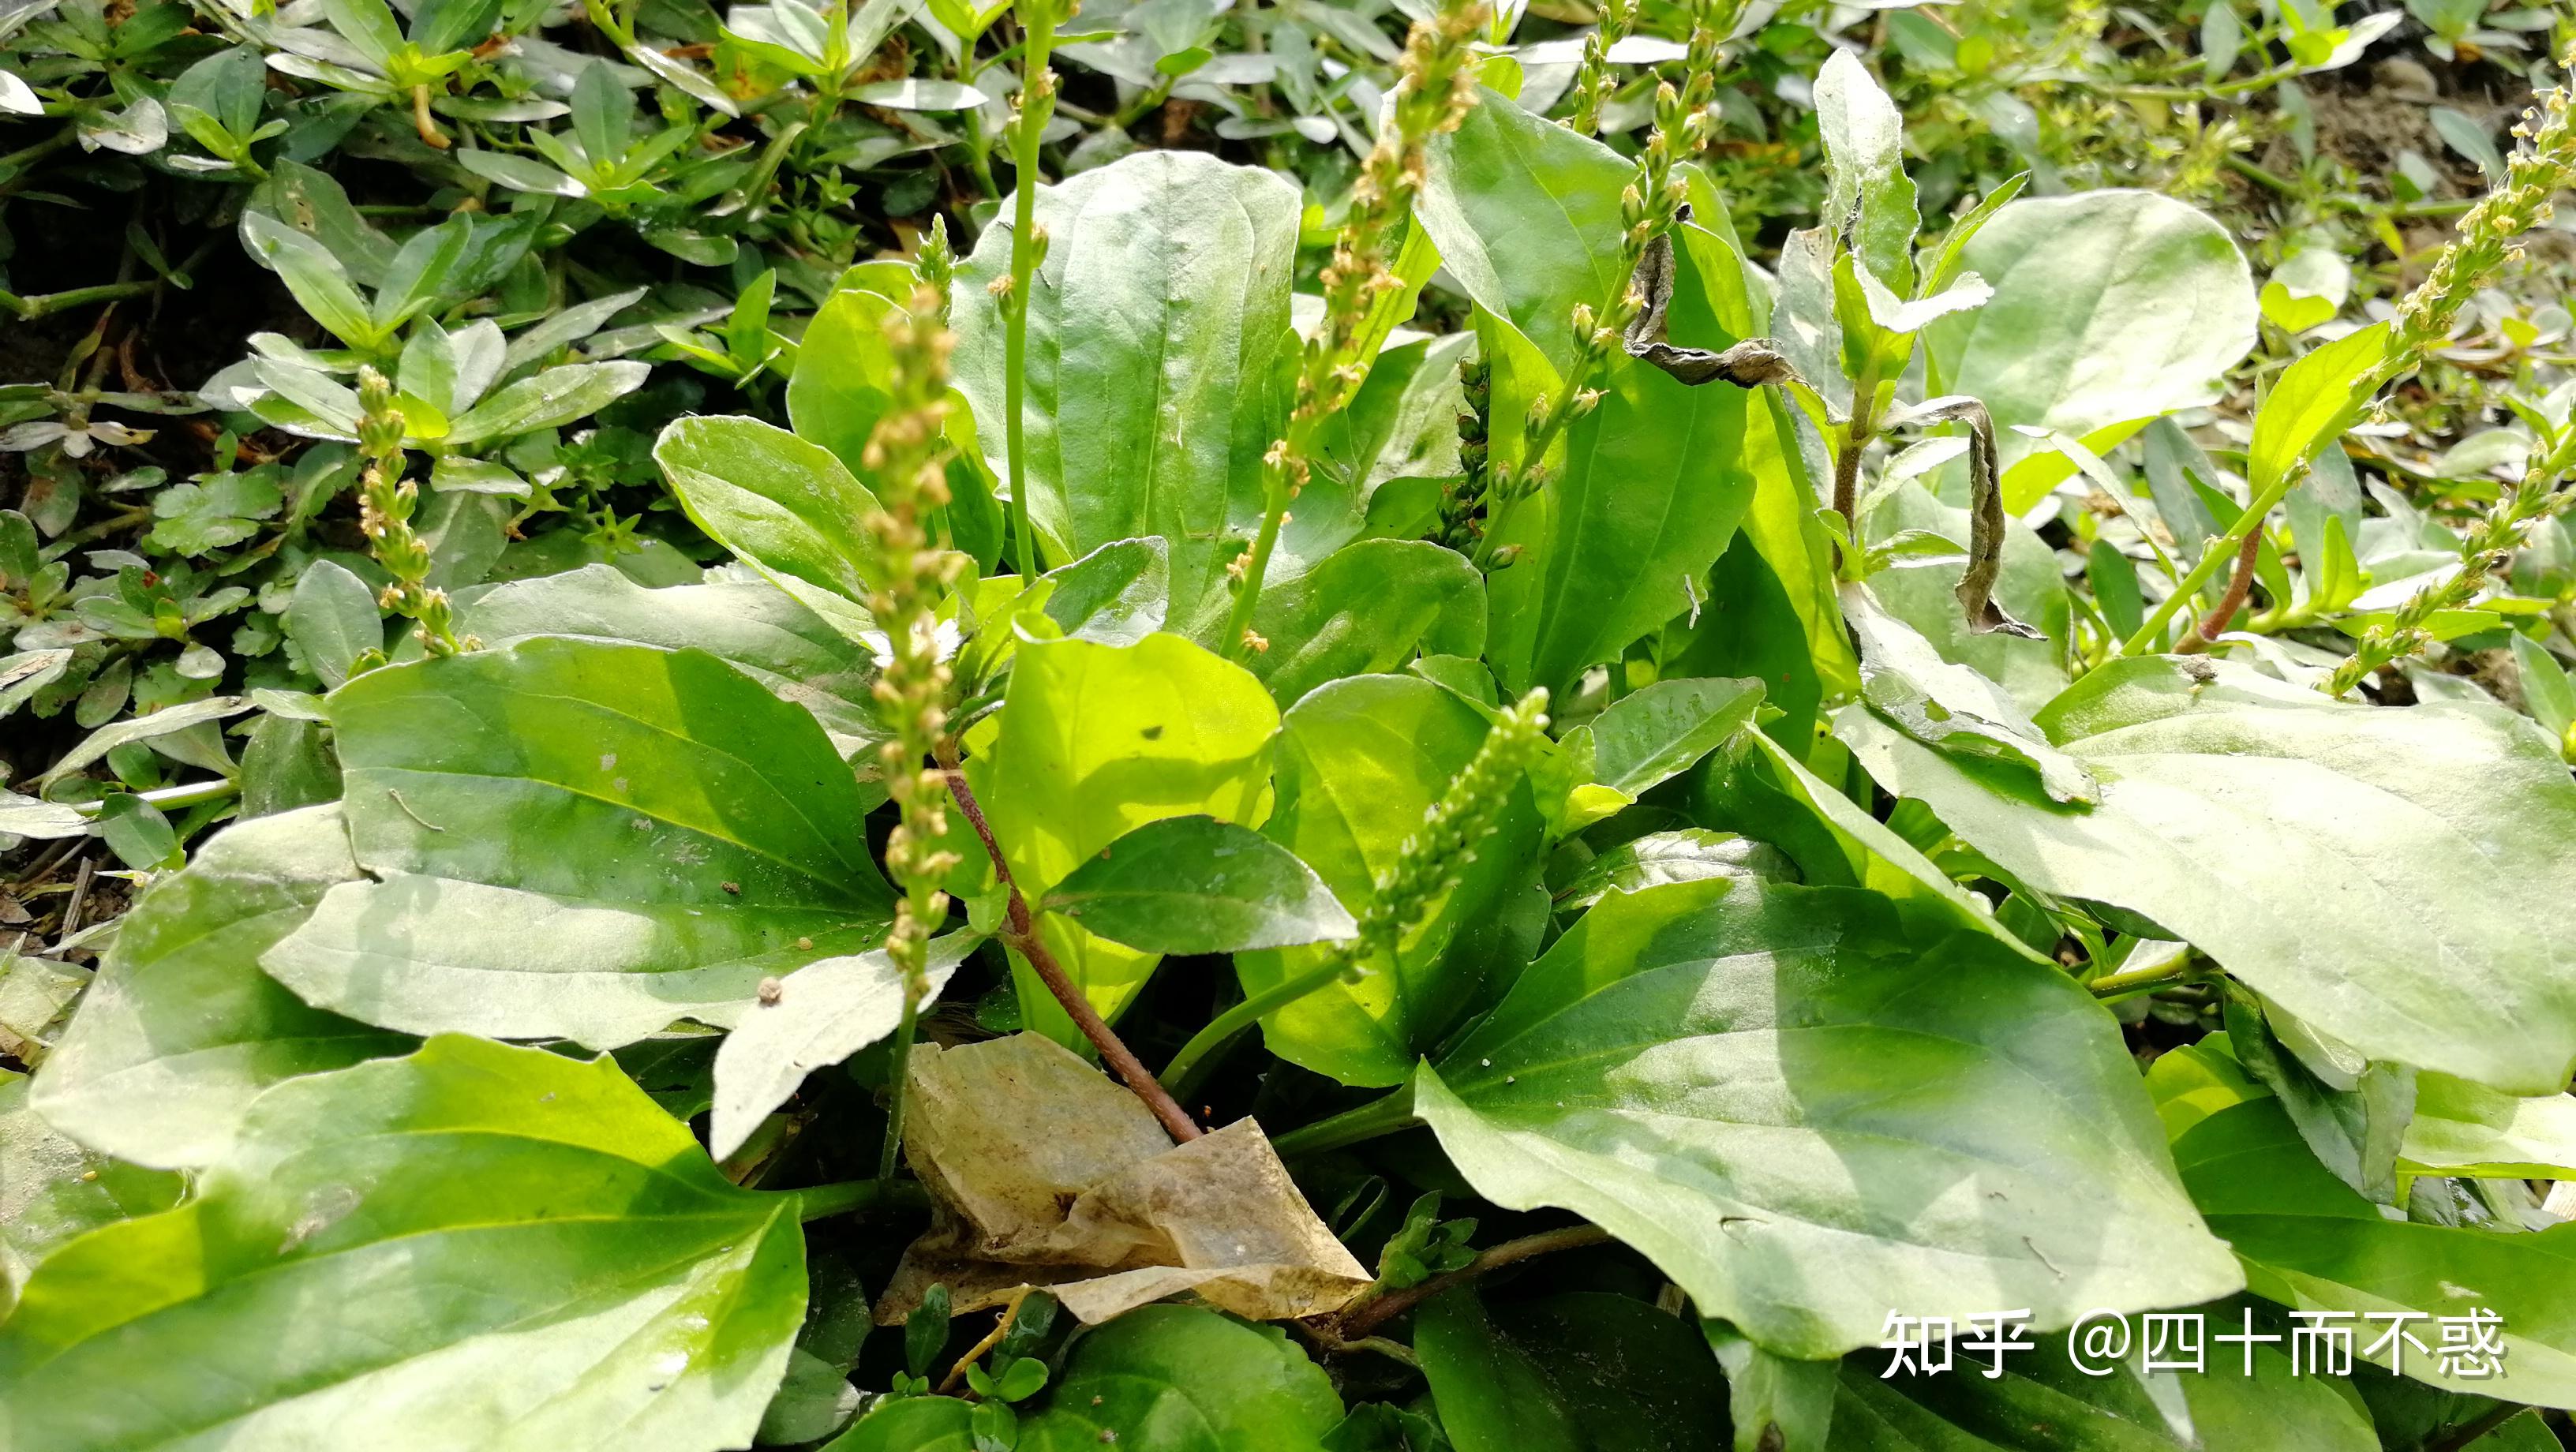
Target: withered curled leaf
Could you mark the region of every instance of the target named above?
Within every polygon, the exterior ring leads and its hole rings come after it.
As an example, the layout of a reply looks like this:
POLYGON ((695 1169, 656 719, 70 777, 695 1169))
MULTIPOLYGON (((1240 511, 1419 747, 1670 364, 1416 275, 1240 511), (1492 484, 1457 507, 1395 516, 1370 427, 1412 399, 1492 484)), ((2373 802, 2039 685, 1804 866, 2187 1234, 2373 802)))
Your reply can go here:
POLYGON ((1097 1324, 1133 1307, 1186 1292, 1219 1309, 1259 1321, 1327 1314, 1346 1304, 1371 1278, 1309 1208, 1258 1124, 1246 1118, 1176 1147, 1136 1097, 1043 1034, 1024 1034, 942 1050, 926 1043, 914 1051, 909 1072, 905 1153, 933 1196, 933 1226, 908 1250, 876 1312, 881 1325, 899 1323, 934 1283, 949 1286, 957 1313, 1002 1304, 1024 1287, 1045 1286, 1080 1320, 1097 1324))

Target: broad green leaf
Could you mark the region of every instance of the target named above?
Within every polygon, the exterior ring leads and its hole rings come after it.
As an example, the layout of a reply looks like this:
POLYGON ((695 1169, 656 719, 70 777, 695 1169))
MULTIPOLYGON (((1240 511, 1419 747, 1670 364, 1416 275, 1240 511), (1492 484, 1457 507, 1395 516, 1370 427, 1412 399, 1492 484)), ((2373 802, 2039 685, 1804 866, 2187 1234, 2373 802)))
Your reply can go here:
POLYGON ((1630 1297, 1592 1291, 1559 1295, 1488 1311, 1472 1288, 1461 1287, 1431 1300, 1418 1314, 1414 1344, 1445 1430, 1458 1452, 1723 1452, 1729 1445, 1726 1391, 1717 1364, 1691 1323, 1630 1297))
POLYGON ((284 618, 285 632, 301 654, 306 665, 329 689, 343 685, 356 665, 371 652, 381 657, 384 651, 384 620, 374 591, 348 569, 328 559, 317 559, 307 566, 298 580, 284 618))
POLYGON ((1378 356, 1362 386, 1345 408, 1325 419, 1318 431, 1321 473, 1348 481, 1358 508, 1365 512, 1378 488, 1398 478, 1427 481, 1458 474, 1456 414, 1465 406, 1458 364, 1472 352, 1474 335, 1463 332, 1420 338, 1386 347, 1378 356))
POLYGON ((2400 1151, 2401 1162, 2414 1171, 2433 1174, 2514 1178, 2576 1179, 2576 1096, 2560 1093, 2529 1097, 2510 1096, 2448 1075, 2427 1072, 2417 1075, 2414 1113, 2406 1128, 2400 1151))
MULTIPOLYGON (((2576 681, 2546 648, 2523 635, 2516 634, 2510 642, 2524 696, 2534 718, 2553 740, 2559 741, 2563 755, 2576 725, 2576 681)), ((0 673, 5 673, 5 664, 0 664, 0 673)))
MULTIPOLYGON (((812 1070, 838 1063, 896 1030, 902 1014, 902 972, 881 948, 864 953, 816 961, 777 981, 775 992, 761 994, 717 1052, 709 1148, 719 1159, 733 1155, 769 1113, 788 1101, 812 1070)), ((926 1012, 959 962, 982 940, 976 933, 952 933, 929 944, 926 978, 919 1007, 926 1012)))
POLYGON ((886 737, 871 691, 878 670, 866 648, 850 641, 827 622, 763 580, 737 579, 647 589, 611 565, 600 564, 497 586, 464 602, 459 609, 460 629, 472 631, 490 648, 535 635, 577 636, 602 641, 708 651, 758 681, 779 698, 804 707, 821 723, 840 755, 866 770, 877 768, 872 749, 886 737))
POLYGON ((852 603, 868 598, 876 549, 863 524, 879 510, 875 496, 825 447, 748 417, 685 417, 665 427, 653 451, 670 487, 694 523, 800 601, 837 622, 857 613, 854 605, 833 606, 827 594, 852 603))
POLYGON ((2006 510, 2027 511, 2072 465, 2052 454, 2017 463, 2032 447, 2012 426, 2040 427, 2076 437, 2101 453, 2150 418, 2216 399, 2218 379, 2253 347, 2258 308, 2248 266, 2226 231, 2204 214, 2158 193, 2115 189, 2015 201, 1999 211, 1962 251, 1962 261, 1994 287, 1995 295, 1982 309, 1937 320, 1924 334, 1940 391, 1980 397, 1992 414, 2004 448, 2006 510))
POLYGON ((979 1452, 969 1428, 971 1404, 952 1397, 915 1397, 880 1402, 847 1431, 826 1446, 823 1452, 979 1452))
POLYGON ((1849 234, 1854 251, 1874 280, 1889 288, 1911 287, 1911 251, 1918 222, 1915 188, 1903 169, 1903 122, 1895 106, 1852 52, 1838 49, 1830 53, 1813 86, 1819 133, 1827 157, 1828 185, 1822 215, 1824 225, 1849 234))
POLYGON ((687 1133, 605 1058, 584 1064, 546 1051, 445 1036, 412 1055, 291 1081, 261 1097, 230 1150, 182 1208, 100 1229, 61 1248, 39 1267, 0 1337, 0 1383, 23 1446, 55 1452, 139 1452, 215 1445, 482 1452, 575 1446, 613 1427, 620 1443, 689 1452, 748 1445, 805 1309, 802 1238, 793 1197, 746 1192, 727 1182, 687 1133))
POLYGON ((1747 732, 1730 770, 1705 774, 1699 815, 1714 825, 1742 831, 1774 845, 1795 864, 1795 876, 1813 886, 1863 886, 1896 902, 1901 912, 1987 933, 2017 947, 2019 942, 1997 924, 1985 902, 1956 883, 1912 845, 1837 788, 1816 775, 1765 732, 1747 732))
POLYGON ((1022 1422, 1016 1452, 1094 1452, 1113 1445, 1122 1452, 1319 1452, 1321 1439, 1343 1416, 1342 1403, 1323 1371, 1278 1327, 1248 1324, 1199 1307, 1166 1304, 1141 1307, 1087 1333, 1077 1341, 1040 1414, 1022 1422))
MULTIPOLYGON (((1881 1376, 1891 1361, 1887 1351, 1860 1351, 1841 1365, 1832 1420, 1834 1452, 2375 1452, 2381 1445, 2368 1416, 2336 1379, 2292 1362, 2278 1344, 2213 1344, 2210 1333, 2242 1334, 2242 1310, 2222 1305, 2184 1314, 2202 1316, 2204 1371, 2142 1370, 2150 1329, 2135 1315, 2117 1324, 2125 1350, 2115 1355, 2072 1348, 2064 1335, 2039 1336, 2033 1348, 2003 1354, 2001 1376, 1990 1375, 1993 1354, 1956 1350, 1950 1372, 1881 1376)), ((2163 1352, 2179 1354, 2169 1330, 2163 1352)))
POLYGON ((1944 660, 1971 668, 2003 688, 2024 714, 2037 710, 2065 688, 2069 675, 2063 663, 2072 617, 2069 595, 2054 549, 2016 518, 2006 522, 2001 572, 1994 598, 2011 616, 2043 631, 2049 639, 2033 640, 2001 632, 1976 633, 1969 629, 1954 591, 1965 563, 1964 542, 1971 536, 1968 511, 1944 503, 1919 482, 1908 481, 1867 517, 1864 531, 1872 543, 1883 543, 1906 530, 1925 531, 1963 546, 1960 554, 1911 566, 1903 564, 1871 575, 1867 588, 1888 613, 1921 635, 1944 660))
POLYGON ((2381 365, 2389 344, 2389 324, 2376 323, 2312 350, 2288 367, 2265 398, 2256 417, 2247 463, 2253 496, 2261 498, 2294 481, 2321 448, 2340 439, 2344 425, 2369 404, 2370 390, 2364 385, 2381 365))
POLYGON ((854 476, 861 470, 865 443, 889 404, 892 362, 884 337, 885 320, 901 311, 902 298, 891 299, 844 280, 808 323, 787 388, 786 405, 797 435, 828 448, 854 476))
MULTIPOLYGON (((1138 826, 1165 818, 1200 814, 1250 826, 1266 816, 1271 802, 1269 744, 1280 718, 1268 694, 1250 673, 1175 635, 1155 634, 1129 647, 1073 639, 1021 643, 1001 710, 969 732, 969 777, 1020 889, 1035 902, 1079 867, 1138 826)), ((1065 970, 1104 1015, 1112 1015, 1140 989, 1159 956, 1098 939, 1067 918, 1050 914, 1042 929, 1065 970)), ((1023 963, 1014 967, 1025 1022, 1072 1042, 1073 1025, 1023 963)))
MULTIPOLYGON (((1229 531, 1248 539, 1261 510, 1261 460, 1282 422, 1273 373, 1291 346, 1289 302, 1300 207, 1297 190, 1274 173, 1187 151, 1147 151, 1075 176, 1038 194, 1036 216, 1051 240, 1028 303, 1024 447, 1030 512, 1049 559, 1061 563, 1118 540, 1160 535, 1170 543, 1174 627, 1226 605, 1221 574, 1229 531)), ((978 422, 978 439, 997 473, 1006 478, 1003 321, 986 285, 1008 272, 1011 230, 989 227, 958 275, 956 379, 978 422)), ((1273 582, 1292 574, 1275 562, 1273 582)))
MULTIPOLYGON (((1357 910, 1373 900, 1377 876, 1395 866, 1402 847, 1485 739, 1490 718, 1464 698, 1417 676, 1361 676, 1319 687, 1285 713, 1278 746, 1278 803, 1263 832, 1308 864, 1341 901, 1357 910)), ((1359 982, 1337 982, 1278 1011, 1263 1022, 1270 1052, 1351 1085, 1392 1085, 1476 1003, 1491 965, 1450 954, 1465 932, 1498 916, 1509 894, 1531 883, 1544 825, 1529 789, 1517 786, 1495 830, 1479 848, 1463 882, 1400 947, 1395 965, 1374 964, 1359 982)), ((1258 993, 1318 966, 1330 949, 1241 954, 1235 964, 1247 994, 1258 993)))
POLYGON ((1664 883, 1695 881, 1714 877, 1753 876, 1796 882, 1796 870, 1777 849, 1733 833, 1689 828, 1649 833, 1601 851, 1551 895, 1559 912, 1593 905, 1613 891, 1633 894, 1664 883))
POLYGON ((1735 679, 1676 679, 1657 682, 1615 702, 1585 727, 1593 756, 1593 780, 1633 798, 1687 770, 1750 725, 1763 696, 1760 681, 1735 679))
POLYGON ((1700 1328, 1726 1375, 1729 1414, 1734 1426, 1734 1452, 1828 1452, 1832 1420, 1842 1365, 1834 1361, 1802 1361, 1772 1354, 1721 1321, 1701 1319, 1700 1328))
POLYGON ((179 1174, 119 1162, 64 1137, 30 1107, 28 1081, 19 1074, 0 1072, 0 1315, 5 1315, 33 1267, 54 1247, 98 1226, 167 1209, 177 1202, 186 1182, 179 1174))
POLYGON ((1418 654, 1481 655, 1486 622, 1485 581, 1463 555, 1425 541, 1377 539, 1346 545, 1304 575, 1263 590, 1251 627, 1268 645, 1247 662, 1284 707, 1327 682, 1351 676, 1397 670, 1418 654))
POLYGON ((257 968, 259 954, 302 923, 329 887, 359 880, 339 808, 325 805, 242 823, 209 839, 186 871, 156 883, 128 915, 78 1014, 34 1081, 33 1102, 50 1123, 93 1148, 142 1165, 201 1167, 219 1158, 249 1103, 273 1083, 407 1050, 413 1042, 308 1006, 257 968))
POLYGON ((589 416, 643 385, 650 373, 649 365, 631 360, 563 365, 504 386, 451 422, 445 442, 454 448, 565 425, 589 416))
POLYGON ((2065 1327, 2086 1311, 2190 1304, 2235 1290, 2240 1278, 2186 1199, 2114 1022, 2074 981, 1977 933, 1916 934, 1875 894, 1716 879, 1605 899, 1522 975, 1499 1007, 1415 1081, 1415 1106, 1471 1186, 1507 1209, 1555 1206, 1586 1216, 1654 1260, 1700 1307, 1781 1354, 1820 1358, 1879 1343, 1890 1309, 1925 1317, 2027 1307, 2037 1328, 2065 1327))
POLYGON ((1047 894, 1046 910, 1072 918, 1093 935, 1143 951, 1164 954, 1229 953, 1347 939, 1357 931, 1354 919, 1311 869, 1284 848, 1251 829, 1205 816, 1165 818, 1139 827, 1076 868, 1047 894))
POLYGON ((1635 178, 1634 166, 1609 148, 1488 92, 1455 131, 1432 139, 1428 182, 1416 202, 1416 217, 1436 244, 1444 268, 1479 306, 1517 328, 1561 378, 1570 369, 1575 350, 1570 317, 1579 303, 1601 315, 1631 282, 1621 263, 1620 193, 1635 178))
POLYGON ((2097 797, 2098 785, 2084 768, 2043 740, 2037 729, 1999 686, 1970 668, 1944 661, 1921 634, 1886 611, 1866 585, 1853 583, 1841 592, 1846 617, 1859 643, 1861 679, 1867 704, 1882 718, 1924 745, 1973 761, 2006 763, 2032 772, 2053 801, 2089 803, 2097 797))
MULTIPOLYGON (((1513 512, 1498 540, 1523 546, 1525 557, 1490 580, 1492 659, 1505 690, 1515 693, 1548 685, 1567 699, 1585 667, 1616 659, 1626 646, 1694 608, 1700 584, 1725 549, 1756 488, 1746 457, 1749 392, 1725 384, 1690 388, 1660 371, 1621 356, 1598 379, 1600 403, 1567 427, 1561 477, 1513 512)), ((1677 249, 1677 276, 1669 313, 1672 338, 1678 343, 1718 349, 1739 341, 1721 327, 1710 305, 1703 247, 1677 249)))
MULTIPOLYGON (((1814 516, 1817 501, 1787 408, 1770 389, 1747 407, 1746 463, 1756 485, 1738 535, 1713 569, 1699 614, 1668 625, 1662 644, 1669 674, 1709 677, 1751 676, 1764 680, 1767 700, 1785 714, 1770 727, 1788 741, 1808 738, 1819 701, 1857 693, 1856 662, 1837 602, 1831 544, 1814 516)), ((2007 594, 2006 607, 2025 619, 2007 594)))
POLYGON ((2232 1246, 2255 1293, 2295 1309, 2349 1312, 2355 1355, 2432 1385, 2510 1400, 2565 1407, 2576 1400, 2576 1225, 2560 1224, 2539 1232, 2509 1232, 2394 1221, 2317 1162, 2276 1100, 2262 1099, 2221 1110, 2191 1128, 2173 1146, 2184 1181, 2213 1231, 2232 1246), (2475 1308, 2502 1318, 2488 1326, 2505 1347, 2500 1377, 2462 1377, 2442 1368, 2438 1317, 2465 1315, 2475 1308), (2391 1322, 2368 1315, 2404 1311, 2420 1314, 2407 1328, 2426 1352, 2387 1336, 2391 1322))
POLYGON ((761 979, 871 945, 890 914, 890 891, 868 857, 863 807, 853 778, 811 716, 707 653, 538 636, 513 646, 371 671, 330 698, 347 790, 344 806, 359 863, 380 880, 336 887, 304 926, 264 955, 263 966, 309 1001, 381 1026, 422 1033, 454 1030, 508 1037, 562 1036, 595 1047, 618 1047, 686 1016, 725 1027, 751 1004, 761 979))
POLYGON ((2123 907, 2202 949, 2260 994, 2370 1059, 2396 1060, 2519 1093, 2556 1092, 2576 1065, 2576 944, 2548 927, 2576 894, 2576 862, 2563 849, 2576 831, 2576 785, 2529 725, 2497 708, 2461 704, 2390 710, 2344 704, 2225 663, 2154 657, 2118 661, 2086 677, 2036 716, 2042 731, 2103 784, 2099 806, 2084 810, 2051 804, 2029 781, 1927 750, 1866 714, 1846 710, 1835 727, 1882 786, 1925 802, 1956 833, 2032 889, 2123 907))

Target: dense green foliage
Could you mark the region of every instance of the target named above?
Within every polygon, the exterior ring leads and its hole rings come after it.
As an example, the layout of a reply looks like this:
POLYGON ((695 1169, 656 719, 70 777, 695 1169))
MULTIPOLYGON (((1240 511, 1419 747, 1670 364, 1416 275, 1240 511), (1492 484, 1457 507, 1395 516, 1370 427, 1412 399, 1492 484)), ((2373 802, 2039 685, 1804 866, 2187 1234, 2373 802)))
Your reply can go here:
POLYGON ((2576 541, 2562 520, 2576 449, 2556 197, 2576 175, 2565 95, 2471 111, 2560 82, 2563 16, 2439 0, 2340 19, 2317 5, 1831 7, 1097 4, 584 4, 53 0, 0 16, 0 304, 18 319, 1 388, 1 635, 0 1068, 0 1445, 38 1450, 831 1447, 836 1452, 1521 1452, 1535 1448, 2534 1452, 2576 1398, 2576 541), (2364 156, 2354 114, 2402 106, 2421 134, 2364 156), (2157 1355, 2179 1314, 2213 1335, 2195 1365, 2157 1355), (60 237, 125 214, 120 249, 60 237))

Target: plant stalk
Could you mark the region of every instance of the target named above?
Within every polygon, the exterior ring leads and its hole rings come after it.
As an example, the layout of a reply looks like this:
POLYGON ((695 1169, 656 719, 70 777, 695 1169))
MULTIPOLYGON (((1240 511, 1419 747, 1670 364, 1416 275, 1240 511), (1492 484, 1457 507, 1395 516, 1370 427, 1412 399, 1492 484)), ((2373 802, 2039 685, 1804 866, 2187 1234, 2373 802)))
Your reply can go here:
POLYGON ((1330 961, 1306 973, 1294 976, 1228 1009, 1199 1031, 1173 1056, 1159 1078, 1177 1098, 1190 1094, 1203 1074, 1203 1063, 1264 1016, 1341 980, 1352 966, 1347 956, 1337 953, 1330 961))
POLYGON ((2185 981, 2194 975, 2190 954, 2180 954, 2169 961, 2144 968, 2107 974, 2086 983, 2087 990, 2097 998, 2107 999, 2167 986, 2185 981))
POLYGON ((1365 1337, 1377 1326, 1454 1287, 1536 1256, 1607 1243, 1614 1238, 1599 1226, 1581 1224, 1508 1241, 1485 1250, 1460 1269, 1433 1277, 1417 1285, 1365 1299, 1339 1313, 1338 1329, 1347 1340, 1365 1337))
POLYGON ((1010 491, 1009 516, 1018 573, 1023 582, 1035 580, 1037 572, 1026 476, 1024 425, 1027 312, 1043 244, 1035 229, 1035 194, 1040 181, 1040 143, 1052 110, 1056 82, 1048 65, 1057 23, 1055 0, 1022 0, 1019 10, 1025 32, 1019 112, 1012 138, 1015 179, 1010 292, 1005 304, 1005 443, 1010 491))
POLYGON ((905 983, 898 1027, 890 1045, 889 1066, 890 1091, 887 1123, 880 1154, 877 1173, 880 1180, 892 1179, 900 1162, 902 1137, 908 1093, 908 1061, 917 1030, 918 1004, 910 984, 905 983))
POLYGON ((839 1182, 792 1191, 799 1201, 799 1218, 806 1223, 850 1212, 860 1214, 927 1210, 929 1203, 927 1193, 917 1182, 880 1179, 839 1182))
POLYGON ((940 759, 951 793, 982 844, 1007 895, 1006 920, 999 937, 1009 948, 1019 952, 1112 1071, 1139 1097, 1177 1143, 1201 1138, 1203 1131, 1124 1044, 1065 972, 1040 938, 1036 918, 1019 889, 979 803, 957 764, 953 740, 941 744, 940 759))
POLYGON ((1413 1127, 1420 1122, 1413 1112, 1411 1087, 1407 1085, 1371 1102, 1275 1138, 1274 1146, 1282 1156, 1319 1153, 1352 1145, 1413 1127))

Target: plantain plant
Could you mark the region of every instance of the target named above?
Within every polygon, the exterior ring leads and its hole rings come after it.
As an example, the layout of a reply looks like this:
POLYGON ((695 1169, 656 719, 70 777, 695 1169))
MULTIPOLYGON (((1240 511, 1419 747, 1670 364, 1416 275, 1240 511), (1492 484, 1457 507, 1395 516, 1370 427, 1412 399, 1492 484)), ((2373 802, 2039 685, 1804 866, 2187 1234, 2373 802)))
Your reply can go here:
MULTIPOLYGON (((2262 304, 2227 229, 2157 192, 1988 193, 1928 237, 1895 103, 1843 52, 1812 78, 1825 162, 1821 215, 1759 268, 1702 153, 1734 6, 1694 3, 1673 77, 1622 103, 1609 32, 1581 54, 1573 125, 1521 105, 1526 68, 1471 44, 1492 17, 1452 0, 1417 20, 1301 338, 1292 304, 1309 209, 1274 171, 1152 150, 1039 184, 1063 6, 1028 3, 1014 195, 963 256, 946 239, 842 272, 792 341, 768 333, 769 273, 701 365, 782 373, 787 428, 740 413, 681 416, 652 447, 668 495, 728 562, 660 586, 600 564, 450 594, 433 580, 404 467, 529 487, 482 445, 582 416, 643 381, 615 360, 543 366, 627 303, 521 334, 414 319, 492 226, 464 217, 419 231, 359 286, 326 246, 259 210, 243 230, 346 351, 263 345, 239 400, 282 428, 357 442, 384 603, 419 626, 390 645, 356 575, 309 572, 293 592, 328 694, 267 704, 328 731, 327 782, 304 803, 245 812, 139 898, 76 1012, 0 1095, 0 1427, 28 1450, 609 1447, 1352 1452, 1356 1449, 2437 1448, 2539 1446, 2541 1409, 2576 1407, 2576 1232, 2551 1181, 2576 1182, 2576 788, 2564 761, 2576 695, 2529 666, 2555 731, 2491 702, 2351 700, 2416 652, 2515 614, 2515 552, 2568 496, 2565 393, 2529 403, 2525 480, 2424 580, 2340 502, 2372 403, 2417 374, 2576 164, 2556 97, 2417 294, 2279 368, 2229 469, 2182 426, 2257 345, 2262 304), (2078 594, 2028 521, 2098 488, 2108 506, 2078 594), (1591 133, 1628 103, 1646 108, 1634 156, 1591 133)), ((671 130, 632 145, 624 91, 588 69, 549 158, 601 208, 653 208, 671 130)), ((402 96, 426 141, 447 79, 478 63, 443 16, 336 7, 372 68, 318 79, 402 96)), ((839 104, 868 8, 768 22, 839 104)), ((474 174, 572 198, 534 162, 484 160, 474 174)), ((28 547, 0 534, 0 570, 48 590, 28 547)))

